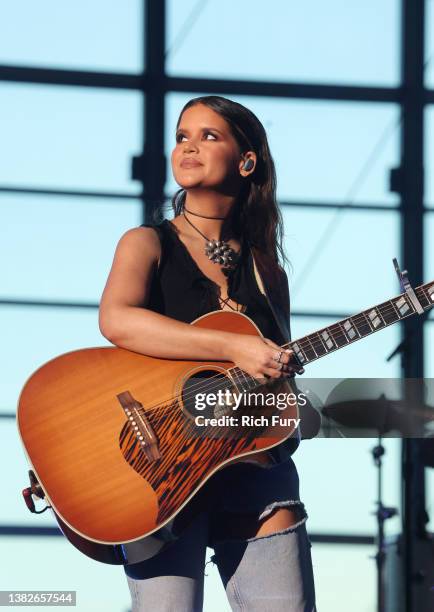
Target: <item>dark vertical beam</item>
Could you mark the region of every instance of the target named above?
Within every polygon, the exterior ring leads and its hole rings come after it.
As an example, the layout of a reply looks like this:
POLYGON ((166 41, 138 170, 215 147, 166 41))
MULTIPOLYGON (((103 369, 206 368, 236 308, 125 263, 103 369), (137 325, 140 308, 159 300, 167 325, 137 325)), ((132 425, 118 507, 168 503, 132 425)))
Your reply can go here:
MULTIPOLYGON (((400 188, 402 211, 401 236, 403 267, 408 270, 410 281, 416 286, 424 282, 424 248, 423 233, 424 211, 424 160, 423 156, 424 140, 424 0, 403 0, 402 21, 402 110, 400 188)), ((423 357, 423 331, 417 316, 404 321, 404 329, 407 336, 412 335, 411 350, 406 355, 404 361, 404 369, 406 377, 423 377, 424 370, 423 357)))
POLYGON ((164 151, 165 97, 164 77, 165 73, 166 25, 166 0, 145 0, 147 11, 146 46, 146 68, 148 79, 148 86, 146 102, 146 135, 145 156, 146 166, 145 170, 146 222, 150 222, 155 208, 164 196, 164 187, 166 179, 166 171, 164 151))
MULTIPOLYGON (((415 286, 423 282, 424 276, 424 244, 423 240, 424 204, 424 161, 423 157, 424 141, 424 21, 425 0, 402 0, 402 112, 401 135, 401 166, 392 176, 395 180, 395 187, 401 196, 402 213, 401 222, 401 243, 403 268, 408 270, 410 282, 415 286)), ((415 556, 415 540, 424 529, 425 498, 424 469, 419 456, 419 445, 417 439, 409 439, 402 442, 403 476, 403 524, 405 607, 406 612, 414 612, 414 577, 417 567, 415 556)), ((422 378, 424 373, 424 347, 423 328, 417 316, 403 322, 403 332, 407 342, 407 348, 402 357, 403 378, 422 378)), ((407 401, 410 391, 406 392, 407 401)))
POLYGON ((164 104, 165 98, 164 76, 165 72, 166 22, 166 0, 143 0, 145 8, 144 12, 145 24, 144 32, 145 77, 142 91, 146 99, 144 107, 143 126, 143 133, 144 149, 143 154, 133 159, 133 178, 141 181, 143 186, 142 196, 143 204, 143 219, 147 224, 152 221, 154 209, 164 197, 164 188, 166 177, 166 169, 164 151, 164 136, 165 114, 164 104))

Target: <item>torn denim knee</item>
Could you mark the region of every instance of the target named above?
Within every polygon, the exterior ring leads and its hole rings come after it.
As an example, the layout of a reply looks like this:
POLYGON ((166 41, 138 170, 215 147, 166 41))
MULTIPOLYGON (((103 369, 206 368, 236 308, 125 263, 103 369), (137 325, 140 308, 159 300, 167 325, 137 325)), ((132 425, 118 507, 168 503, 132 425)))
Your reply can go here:
POLYGON ((296 523, 290 527, 294 528, 297 527, 306 521, 308 517, 304 504, 299 500, 287 500, 283 501, 279 501, 273 502, 267 505, 261 514, 259 515, 258 520, 260 521, 264 519, 268 516, 277 508, 287 508, 292 506, 296 506, 302 510, 302 518, 296 523))
POLYGON ((299 507, 302 511, 302 515, 300 519, 290 526, 280 530, 270 533, 258 536, 255 536, 246 540, 246 542, 252 542, 273 537, 275 536, 284 535, 295 531, 306 522, 308 516, 303 503, 297 500, 290 500, 286 501, 274 502, 269 504, 261 514, 259 518, 261 521, 268 516, 277 508, 287 508, 293 506, 299 507))
MULTIPOLYGON (((213 547, 215 548, 226 544, 247 543, 255 541, 289 533, 296 530, 305 523, 308 517, 304 504, 299 500, 287 500, 283 501, 278 501, 268 504, 258 517, 258 522, 269 516, 277 508, 288 508, 296 506, 301 510, 301 518, 292 525, 286 528, 267 534, 259 536, 254 536, 250 538, 226 538, 215 541, 213 547)), ((215 563, 215 555, 212 555, 209 562, 215 563)))

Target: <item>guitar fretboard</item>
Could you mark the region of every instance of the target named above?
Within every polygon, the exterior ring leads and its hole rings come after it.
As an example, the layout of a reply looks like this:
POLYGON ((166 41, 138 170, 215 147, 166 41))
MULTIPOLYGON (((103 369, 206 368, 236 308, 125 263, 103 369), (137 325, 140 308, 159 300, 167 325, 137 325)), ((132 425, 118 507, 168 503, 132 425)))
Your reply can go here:
MULTIPOLYGON (((341 320, 331 325, 282 346, 293 350, 302 366, 306 365, 330 353, 410 316, 417 312, 407 293, 403 293, 391 299, 350 317, 341 320)), ((434 281, 417 287, 414 291, 424 311, 428 311, 434 304, 434 281)), ((250 376, 240 369, 236 367, 229 370, 237 387, 246 390, 251 390, 259 386, 258 380, 250 376)))

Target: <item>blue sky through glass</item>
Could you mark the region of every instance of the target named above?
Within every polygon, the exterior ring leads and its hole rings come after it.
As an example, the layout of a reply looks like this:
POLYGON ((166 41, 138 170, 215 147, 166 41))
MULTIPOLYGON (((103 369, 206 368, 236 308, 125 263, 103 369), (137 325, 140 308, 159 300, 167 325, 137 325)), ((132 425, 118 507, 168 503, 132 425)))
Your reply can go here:
POLYGON ((137 193, 141 190, 139 184, 130 178, 130 157, 140 153, 143 147, 141 122, 142 104, 142 95, 137 92, 71 87, 62 87, 0 83, 1 108, 0 129, 2 144, 0 151, 0 183, 10 185, 22 185, 36 187, 76 189, 96 191, 117 191, 137 193))
POLYGON ((168 73, 178 76, 198 76, 330 83, 396 85, 399 79, 399 3, 395 0, 366 0, 362 3, 349 3, 344 0, 330 0, 326 3, 309 0, 302 2, 275 0, 269 4, 259 0, 251 0, 248 5, 227 0, 201 2, 169 0, 167 37, 169 50, 168 73), (193 8, 197 17, 193 28, 180 40, 179 33, 193 8))
POLYGON ((74 2, 59 2, 55 0, 42 0, 36 3, 31 0, 20 0, 19 3, 0 3, 0 63, 36 67, 49 67, 117 72, 140 72, 143 68, 142 38, 143 34, 142 0, 129 0, 125 3, 121 0, 74 0, 74 2))

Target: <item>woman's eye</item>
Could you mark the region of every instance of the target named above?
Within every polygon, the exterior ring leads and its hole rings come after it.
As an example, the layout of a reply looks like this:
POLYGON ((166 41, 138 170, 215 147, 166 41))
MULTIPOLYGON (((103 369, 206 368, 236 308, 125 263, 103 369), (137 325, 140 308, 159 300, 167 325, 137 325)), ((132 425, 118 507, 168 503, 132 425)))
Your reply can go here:
MULTIPOLYGON (((176 142, 179 143, 183 141, 181 140, 187 137, 184 134, 180 133, 176 135, 176 142)), ((204 135, 208 141, 208 136, 212 136, 212 139, 215 140, 217 139, 216 135, 210 132, 205 132, 204 135)))

